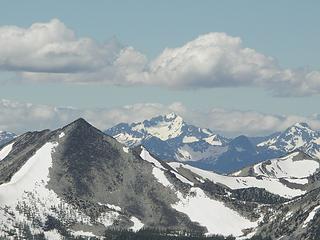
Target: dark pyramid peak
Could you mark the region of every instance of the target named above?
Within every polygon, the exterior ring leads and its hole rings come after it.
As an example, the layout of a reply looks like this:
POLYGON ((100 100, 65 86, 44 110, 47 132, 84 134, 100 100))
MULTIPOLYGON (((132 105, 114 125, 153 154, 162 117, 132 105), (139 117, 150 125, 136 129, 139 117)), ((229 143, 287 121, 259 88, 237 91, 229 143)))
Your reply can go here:
POLYGON ((52 134, 55 140, 58 138, 63 140, 69 144, 80 147, 78 148, 84 147, 84 145, 94 148, 96 143, 102 141, 106 141, 114 145, 121 144, 116 141, 113 137, 107 135, 89 123, 83 118, 80 118, 60 129, 55 130, 52 134))
POLYGON ((79 118, 77 119, 66 126, 63 128, 68 128, 72 127, 70 128, 81 127, 94 127, 83 118, 79 118))
POLYGON ((93 133, 96 135, 104 135, 104 133, 92 125, 84 119, 82 118, 80 118, 76 120, 67 125, 61 129, 56 130, 56 132, 63 132, 67 135, 72 133, 76 133, 79 135, 88 134, 93 135, 93 133))

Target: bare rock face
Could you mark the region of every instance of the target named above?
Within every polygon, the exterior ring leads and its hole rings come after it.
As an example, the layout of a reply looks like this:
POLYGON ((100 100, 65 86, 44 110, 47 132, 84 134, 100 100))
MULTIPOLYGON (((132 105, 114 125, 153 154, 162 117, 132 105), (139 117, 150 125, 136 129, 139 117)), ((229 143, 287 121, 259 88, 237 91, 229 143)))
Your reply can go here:
MULTIPOLYGON (((258 175, 254 167, 229 176, 207 171, 179 162, 166 162, 159 160, 143 146, 128 147, 92 126, 83 119, 79 119, 64 127, 53 131, 29 132, 15 138, 0 148, 0 236, 15 239, 29 239, 55 236, 72 239, 80 235, 86 237, 104 237, 107 229, 130 229, 137 231, 143 227, 168 231, 215 234, 240 236, 244 237, 253 232, 266 236, 278 237, 281 233, 285 236, 312 239, 316 234, 317 215, 312 216, 312 211, 316 211, 318 203, 319 170, 310 164, 310 175, 300 177, 292 174, 285 177, 276 175, 272 170, 258 175), (290 211, 294 217, 289 219, 290 211)), ((292 164, 318 162, 307 155, 300 152, 283 158, 288 169, 294 169, 292 164)), ((273 164, 282 167, 279 158, 261 165, 266 169, 273 164)), ((241 144, 235 141, 232 145, 236 150, 241 144)))

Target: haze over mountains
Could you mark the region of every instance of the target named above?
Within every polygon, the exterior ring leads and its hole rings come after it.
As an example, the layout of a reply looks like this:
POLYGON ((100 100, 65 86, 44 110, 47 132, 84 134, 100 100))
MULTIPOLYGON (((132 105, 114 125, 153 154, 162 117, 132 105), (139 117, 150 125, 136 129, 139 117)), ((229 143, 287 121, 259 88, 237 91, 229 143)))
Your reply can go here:
POLYGON ((108 228, 130 229, 137 231, 143 228, 158 228, 173 231, 185 231, 209 234, 233 235, 240 239, 245 239, 257 234, 285 239, 318 239, 319 235, 316 225, 320 219, 320 215, 316 213, 320 205, 319 159, 313 158, 299 150, 294 151, 281 158, 277 158, 251 166, 228 176, 197 168, 180 161, 167 163, 158 159, 142 146, 129 148, 92 126, 81 118, 65 127, 52 131, 29 132, 15 138, 0 148, 0 235, 10 239, 31 239, 42 236, 40 239, 72 239, 78 236, 103 238, 108 228))
POLYGON ((297 123, 282 132, 278 132, 265 137, 253 137, 239 136, 232 139, 227 138, 215 133, 208 129, 203 129, 187 123, 179 116, 173 113, 167 115, 155 117, 149 120, 131 124, 125 123, 121 123, 105 131, 105 133, 114 137, 120 142, 130 147, 142 144, 153 154, 158 158, 167 161, 182 161, 197 167, 212 170, 223 173, 230 173, 249 165, 268 159, 279 157, 296 149, 300 149, 313 157, 320 158, 320 132, 314 131, 305 123, 297 123))

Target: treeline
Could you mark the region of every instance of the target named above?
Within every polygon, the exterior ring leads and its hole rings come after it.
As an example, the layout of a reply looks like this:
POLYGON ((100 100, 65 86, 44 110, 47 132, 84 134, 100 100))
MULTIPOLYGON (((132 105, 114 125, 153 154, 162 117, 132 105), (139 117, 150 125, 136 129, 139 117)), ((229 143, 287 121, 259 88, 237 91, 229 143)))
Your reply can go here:
POLYGON ((235 240, 234 236, 223 237, 225 236, 218 235, 206 236, 201 233, 197 232, 177 231, 164 230, 152 229, 143 229, 137 232, 135 232, 128 230, 114 230, 110 229, 106 231, 105 236, 106 240, 235 240))
MULTIPOLYGON (((137 232, 133 232, 132 230, 110 229, 106 230, 104 237, 105 240, 235 240, 236 238, 232 236, 225 237, 220 235, 216 235, 206 236, 201 232, 179 230, 174 230, 152 229, 144 228, 137 232)), ((42 228, 46 232, 50 231, 55 230, 61 235, 63 240, 96 240, 101 239, 95 237, 73 236, 69 229, 67 229, 61 221, 52 216, 48 216, 47 220, 42 228)), ((16 226, 17 228, 10 231, 6 232, 6 237, 0 235, 0 240, 4 240, 8 239, 39 240, 51 240, 46 237, 44 233, 40 233, 36 234, 32 233, 29 225, 25 223, 21 223, 16 226)), ((265 238, 259 236, 255 236, 252 238, 246 240, 273 240, 269 237, 265 238)))
MULTIPOLYGON (((130 230, 116 230, 108 229, 105 234, 105 239, 108 240, 235 240, 236 238, 232 236, 225 237, 221 235, 216 235, 206 236, 202 233, 197 232, 179 231, 164 230, 152 229, 143 229, 137 232, 134 232, 130 230)), ((246 240, 273 240, 269 237, 255 236, 246 240)))

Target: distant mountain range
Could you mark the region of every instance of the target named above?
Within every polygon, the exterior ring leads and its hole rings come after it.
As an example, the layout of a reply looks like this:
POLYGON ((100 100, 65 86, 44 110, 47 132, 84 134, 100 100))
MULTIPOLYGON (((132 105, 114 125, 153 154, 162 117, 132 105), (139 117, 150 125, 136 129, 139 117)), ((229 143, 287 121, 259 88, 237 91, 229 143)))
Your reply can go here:
POLYGON ((320 132, 311 129, 309 125, 305 123, 297 123, 292 126, 286 129, 285 131, 274 134, 272 136, 257 144, 257 147, 263 148, 272 151, 278 151, 283 153, 288 152, 294 151, 295 149, 299 149, 309 154, 309 155, 320 159, 320 132))
POLYGON ((179 116, 173 113, 167 115, 155 117, 151 119, 136 123, 121 123, 105 131, 105 133, 112 136, 122 143, 130 147, 142 145, 158 158, 165 161, 181 161, 204 169, 213 170, 222 173, 230 173, 247 166, 269 159, 279 157, 296 149, 300 149, 313 157, 320 158, 320 133, 311 129, 306 123, 299 123, 295 124, 284 131, 275 133, 269 136, 251 138, 242 135, 232 139, 221 136, 208 129, 201 128, 188 124, 179 116))
MULTIPOLYGON (((320 205, 320 161, 299 150, 295 150, 284 156, 253 165, 227 176, 195 167, 180 161, 166 162, 158 159, 143 146, 133 146, 129 148, 92 126, 83 119, 79 119, 66 126, 53 131, 47 130, 22 134, 0 147, 0 238, 11 239, 105 239, 106 229, 130 229, 135 232, 143 228, 160 229, 168 233, 220 234, 224 236, 232 235, 240 239, 248 239, 255 235, 277 239, 319 239, 320 235, 318 228, 320 217, 317 211, 320 205)), ((160 129, 171 130, 170 134, 162 132, 162 142, 174 138, 190 139, 185 144, 190 144, 191 136, 194 143, 215 135, 208 130, 197 129, 187 126, 179 119, 180 127, 169 123, 178 116, 169 115, 165 117, 166 125, 160 129), (198 135, 188 134, 181 136, 181 129, 195 131, 198 135)), ((242 136, 232 140, 216 137, 222 142, 217 145, 209 144, 213 147, 222 146, 242 152, 241 146, 248 149, 252 146, 246 137, 242 136)))
POLYGON ((14 138, 17 136, 13 133, 4 131, 0 131, 0 146, 10 141, 14 138))
MULTIPOLYGON (((233 138, 229 138, 222 136, 207 128, 202 128, 189 124, 184 121, 182 117, 174 113, 171 113, 163 116, 158 116, 142 122, 132 123, 121 123, 105 131, 106 134, 112 136, 118 141, 129 147, 133 147, 142 145, 155 156, 159 159, 169 162, 176 161, 187 163, 193 166, 208 170, 212 170, 220 173, 229 174, 248 166, 270 159, 279 157, 298 149, 306 153, 312 157, 320 159, 320 132, 313 130, 307 123, 297 123, 291 126, 282 132, 277 132, 268 136, 254 137, 248 137, 243 135, 233 138)), ((0 131, 0 146, 10 141, 17 136, 13 133, 4 131, 0 131)))

